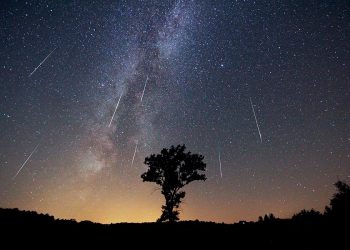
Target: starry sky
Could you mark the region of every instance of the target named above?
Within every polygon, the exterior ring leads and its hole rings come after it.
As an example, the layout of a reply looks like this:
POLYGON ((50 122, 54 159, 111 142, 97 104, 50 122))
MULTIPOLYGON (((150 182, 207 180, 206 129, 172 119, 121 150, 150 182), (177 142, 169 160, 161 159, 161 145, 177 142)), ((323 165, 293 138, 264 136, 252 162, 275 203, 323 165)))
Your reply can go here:
POLYGON ((270 212, 281 218, 289 217, 303 208, 323 211, 335 189, 332 184, 338 180, 350 181, 350 1, 126 1, 4 1, 1 8, 0 87, 0 207, 12 207, 52 214, 56 217, 106 223, 155 221, 160 215, 163 198, 155 184, 142 182, 140 175, 147 169, 143 163, 145 157, 172 145, 185 144, 190 151, 205 155, 207 181, 194 183, 185 188, 187 195, 182 205, 180 218, 184 220, 202 220, 231 223, 241 220, 257 220, 258 216, 270 212))

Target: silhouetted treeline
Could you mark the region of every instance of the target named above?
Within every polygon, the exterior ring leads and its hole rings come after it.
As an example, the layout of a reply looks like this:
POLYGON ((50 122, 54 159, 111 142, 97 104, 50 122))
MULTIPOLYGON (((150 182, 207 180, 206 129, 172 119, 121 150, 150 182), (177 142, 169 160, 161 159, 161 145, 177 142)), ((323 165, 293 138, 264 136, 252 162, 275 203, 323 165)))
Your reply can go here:
POLYGON ((60 246, 66 247, 68 241, 78 243, 80 247, 84 245, 98 244, 100 247, 105 244, 111 244, 116 248, 139 246, 146 248, 161 248, 165 249, 178 247, 185 248, 193 247, 197 249, 201 247, 220 249, 224 248, 234 249, 239 247, 245 249, 336 249, 341 247, 347 249, 348 243, 347 239, 350 222, 349 210, 350 198, 350 187, 344 182, 336 182, 338 191, 332 198, 324 213, 313 210, 302 210, 289 219, 280 219, 271 214, 259 217, 258 222, 247 222, 243 221, 233 224, 222 224, 210 222, 190 221, 183 221, 175 223, 121 223, 106 225, 88 221, 78 222, 74 220, 61 220, 49 215, 15 209, 0 209, 0 220, 1 240, 3 244, 7 241, 14 245, 23 244, 27 246, 32 245, 38 246, 44 242, 50 242, 48 246, 44 244, 48 249, 60 246))

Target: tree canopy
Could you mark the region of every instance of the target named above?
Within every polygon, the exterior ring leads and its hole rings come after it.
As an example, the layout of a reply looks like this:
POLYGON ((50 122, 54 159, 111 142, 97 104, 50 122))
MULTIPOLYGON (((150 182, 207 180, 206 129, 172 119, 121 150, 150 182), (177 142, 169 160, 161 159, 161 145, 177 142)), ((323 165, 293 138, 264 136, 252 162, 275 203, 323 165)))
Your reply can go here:
POLYGON ((350 221, 350 186, 346 183, 342 181, 338 181, 334 184, 337 189, 337 193, 334 194, 330 202, 330 206, 328 207, 327 205, 325 212, 326 215, 343 220, 350 221))
POLYGON ((193 154, 190 152, 185 152, 186 148, 185 145, 180 145, 176 146, 172 146, 168 149, 164 147, 158 155, 152 154, 148 157, 146 157, 144 163, 148 166, 148 170, 140 176, 146 182, 154 182, 161 187, 162 191, 161 192, 165 198, 165 205, 162 206, 162 214, 158 221, 161 222, 166 221, 173 222, 179 220, 179 213, 178 209, 182 200, 185 196, 185 192, 180 190, 186 185, 193 181, 200 180, 206 180, 206 176, 201 172, 206 170, 206 164, 203 162, 204 156, 197 154, 193 154))

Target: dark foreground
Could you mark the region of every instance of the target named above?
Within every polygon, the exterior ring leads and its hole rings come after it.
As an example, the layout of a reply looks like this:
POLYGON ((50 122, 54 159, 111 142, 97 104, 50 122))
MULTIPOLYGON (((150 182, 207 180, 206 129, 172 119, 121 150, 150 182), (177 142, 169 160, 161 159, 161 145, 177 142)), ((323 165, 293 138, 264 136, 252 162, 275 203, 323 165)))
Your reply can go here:
POLYGON ((302 219, 274 219, 257 222, 228 224, 220 224, 208 222, 186 221, 172 224, 166 223, 122 223, 106 225, 89 222, 77 222, 73 220, 57 220, 52 216, 22 211, 15 209, 0 209, 0 224, 2 243, 9 243, 14 247, 22 245, 27 246, 42 246, 50 248, 72 244, 80 246, 98 246, 99 249, 108 246, 116 249, 137 246, 148 249, 155 248, 171 249, 176 248, 202 247, 220 249, 305 249, 336 249, 341 247, 347 250, 349 230, 348 223, 336 222, 323 217, 302 219))

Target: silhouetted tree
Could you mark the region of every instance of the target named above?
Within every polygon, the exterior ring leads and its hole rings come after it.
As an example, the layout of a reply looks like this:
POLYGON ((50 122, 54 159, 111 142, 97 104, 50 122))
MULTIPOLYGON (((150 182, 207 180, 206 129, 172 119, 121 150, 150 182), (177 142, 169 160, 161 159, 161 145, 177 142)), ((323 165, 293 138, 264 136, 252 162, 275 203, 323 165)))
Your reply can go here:
POLYGON ((265 214, 264 219, 264 221, 274 221, 276 219, 274 215, 271 213, 269 214, 265 214))
POLYGON ((180 190, 186 185, 193 181, 200 180, 206 180, 205 174, 200 174, 199 171, 205 171, 207 165, 203 162, 204 156, 196 154, 192 154, 191 152, 185 152, 185 145, 179 145, 175 147, 171 145, 170 149, 163 148, 160 154, 153 154, 148 157, 146 157, 144 163, 148 166, 148 170, 140 176, 144 180, 142 181, 154 182, 162 188, 161 192, 165 198, 165 205, 162 206, 162 214, 158 221, 161 222, 166 221, 173 222, 178 220, 179 211, 178 210, 181 201, 185 196, 185 192, 180 190))
POLYGON ((322 215, 319 211, 313 210, 315 209, 307 210, 304 209, 302 210, 296 214, 295 213, 292 217, 292 220, 299 222, 309 223, 313 223, 321 220, 322 216, 322 215))
POLYGON ((337 193, 334 194, 333 197, 330 201, 330 205, 329 207, 327 206, 325 210, 325 215, 329 216, 333 218, 345 220, 350 220, 350 187, 347 183, 340 181, 339 181, 334 184, 335 185, 337 189, 337 193))
POLYGON ((258 222, 261 223, 267 223, 271 222, 276 221, 276 217, 271 213, 269 214, 265 214, 263 217, 261 216, 258 217, 258 222))

